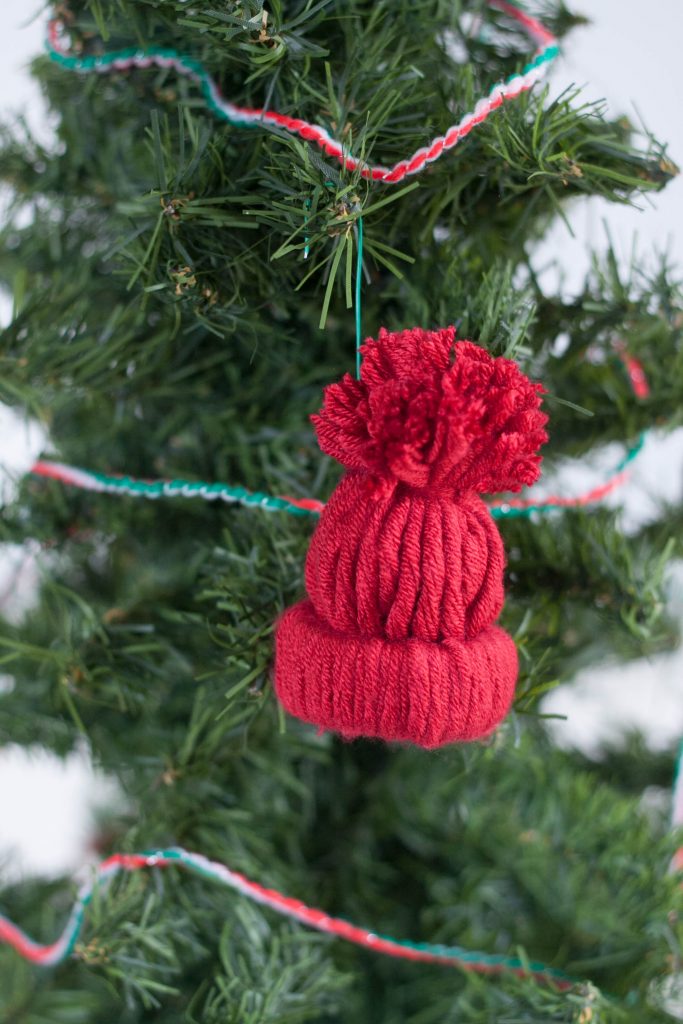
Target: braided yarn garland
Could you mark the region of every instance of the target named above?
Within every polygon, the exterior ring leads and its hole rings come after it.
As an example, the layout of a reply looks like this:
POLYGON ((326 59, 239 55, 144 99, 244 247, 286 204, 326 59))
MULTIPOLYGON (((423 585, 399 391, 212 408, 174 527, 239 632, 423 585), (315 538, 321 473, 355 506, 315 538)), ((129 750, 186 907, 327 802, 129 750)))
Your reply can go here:
POLYGON ((80 57, 71 53, 64 44, 64 25, 57 17, 49 22, 46 44, 49 56, 64 68, 82 73, 119 71, 154 66, 172 69, 196 82, 200 87, 207 106, 215 116, 238 127, 258 126, 282 129, 318 146, 326 155, 335 159, 348 171, 358 171, 363 178, 373 182, 396 184, 426 168, 452 149, 505 102, 513 100, 533 87, 544 75, 550 64, 559 54, 557 39, 540 22, 507 0, 488 0, 489 6, 499 10, 518 24, 537 46, 534 57, 519 74, 497 84, 456 124, 408 157, 391 166, 373 165, 354 157, 342 143, 331 135, 325 127, 310 123, 301 118, 262 108, 241 107, 223 97, 216 82, 199 61, 170 49, 148 48, 144 49, 134 48, 110 52, 100 55, 80 57))
MULTIPOLYGON (((42 944, 31 938, 11 920, 0 913, 0 943, 10 946, 22 959, 41 967, 54 967, 64 962, 77 951, 77 943, 85 924, 87 910, 97 890, 106 887, 118 874, 177 866, 233 890, 258 903, 314 929, 355 944, 369 951, 400 959, 450 966, 460 970, 493 976, 510 974, 554 985, 559 989, 566 990, 577 984, 578 980, 549 965, 512 956, 469 950, 462 947, 395 939, 331 916, 300 901, 251 880, 226 865, 180 847, 137 853, 114 853, 96 865, 90 880, 82 885, 60 936, 54 942, 42 944)), ((683 746, 681 746, 674 785, 672 808, 672 829, 683 827, 683 746)), ((674 858, 671 867, 675 872, 683 872, 683 847, 674 858)))
MULTIPOLYGON (((30 469, 30 475, 54 480, 85 491, 158 500, 162 498, 197 498, 207 501, 219 501, 265 511, 282 511, 295 516, 320 515, 325 507, 325 501, 308 497, 278 496, 249 490, 243 487, 226 483, 170 479, 145 480, 129 476, 100 473, 50 460, 37 460, 30 469)), ((603 483, 576 495, 551 495, 543 499, 497 499, 487 505, 493 519, 530 518, 564 508, 579 508, 598 503, 628 481, 628 467, 642 451, 645 438, 643 433, 627 450, 625 455, 603 483)))
POLYGON ((109 884, 119 873, 178 866, 234 890, 257 903, 321 932, 340 938, 374 952, 405 960, 433 963, 488 975, 512 974, 521 977, 530 977, 562 989, 569 989, 575 982, 562 971, 544 964, 511 956, 473 951, 454 946, 404 941, 380 935, 341 919, 333 917, 298 900, 262 886, 219 862, 209 860, 204 855, 173 846, 173 848, 133 854, 115 853, 98 865, 93 880, 82 887, 60 937, 51 944, 38 944, 7 918, 0 914, 0 942, 11 946, 24 959, 42 967, 53 967, 65 961, 74 951, 85 920, 85 914, 97 888, 109 884))

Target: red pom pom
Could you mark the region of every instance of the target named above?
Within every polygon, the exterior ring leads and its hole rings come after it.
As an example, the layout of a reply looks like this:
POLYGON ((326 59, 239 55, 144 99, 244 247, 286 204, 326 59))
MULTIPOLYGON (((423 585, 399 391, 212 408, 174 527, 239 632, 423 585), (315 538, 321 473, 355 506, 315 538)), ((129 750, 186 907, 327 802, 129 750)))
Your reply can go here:
POLYGON ((393 335, 382 328, 378 340, 366 342, 360 382, 347 375, 338 383, 326 387, 324 408, 313 418, 321 449, 351 469, 366 469, 379 478, 393 478, 415 487, 443 487, 458 491, 472 490, 482 493, 519 489, 536 481, 540 471, 538 449, 548 438, 543 428, 548 418, 539 410, 542 385, 531 383, 511 360, 493 357, 471 341, 456 341, 453 327, 438 331, 408 330, 393 335))
POLYGON ((277 624, 275 682, 279 699, 290 713, 347 737, 369 736, 413 742, 425 747, 478 738, 490 732, 506 714, 512 700, 517 673, 517 653, 512 639, 495 624, 503 603, 504 554, 501 539, 488 509, 475 492, 515 489, 535 481, 539 472, 538 446, 546 440, 539 385, 531 383, 511 361, 493 357, 469 341, 456 342, 454 330, 383 332, 365 345, 361 382, 348 377, 326 389, 324 408, 314 420, 322 449, 349 468, 324 510, 306 560, 306 584, 310 599, 287 610, 277 624))

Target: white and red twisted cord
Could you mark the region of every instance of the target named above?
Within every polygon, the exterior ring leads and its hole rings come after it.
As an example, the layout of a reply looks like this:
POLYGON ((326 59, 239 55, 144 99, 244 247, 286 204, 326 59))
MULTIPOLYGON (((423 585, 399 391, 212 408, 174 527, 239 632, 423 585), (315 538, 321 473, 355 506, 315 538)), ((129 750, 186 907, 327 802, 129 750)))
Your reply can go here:
POLYGON ((71 955, 84 925, 86 911, 96 889, 106 884, 121 872, 133 872, 148 868, 158 869, 176 865, 230 888, 258 903, 316 930, 340 938, 369 950, 396 958, 435 963, 490 975, 509 973, 522 977, 531 977, 564 989, 572 986, 574 982, 564 972, 541 963, 523 961, 516 957, 470 951, 459 947, 404 941, 380 935, 342 919, 331 916, 294 898, 260 885, 222 863, 210 860, 201 854, 175 847, 141 854, 113 854, 96 867, 92 881, 81 887, 62 933, 54 943, 38 944, 7 918, 0 914, 0 942, 11 946, 23 959, 46 968, 61 963, 71 955))
MULTIPOLYGON (((219 500, 269 511, 283 511, 297 515, 305 514, 320 515, 326 504, 318 499, 285 495, 274 496, 223 483, 164 479, 150 480, 92 472, 56 461, 38 460, 29 471, 31 475, 53 479, 70 486, 98 493, 109 493, 154 499, 175 497, 196 498, 211 501, 219 500)), ((536 513, 546 513, 559 508, 578 508, 598 503, 625 483, 629 476, 629 466, 643 448, 646 434, 642 434, 615 469, 602 484, 574 496, 549 495, 542 499, 504 497, 488 504, 493 518, 526 517, 536 513)), ((649 395, 649 385, 642 364, 622 346, 618 351, 626 369, 635 395, 642 400, 649 395)))
MULTIPOLYGON (((86 910, 96 890, 105 885, 120 873, 177 865, 232 889, 254 901, 314 929, 360 946, 370 951, 401 959, 439 964, 477 973, 493 975, 508 973, 552 984, 561 989, 571 988, 576 982, 562 971, 548 965, 505 955, 473 951, 459 947, 394 939, 335 917, 275 890, 264 887, 224 864, 210 860, 201 854, 175 848, 135 854, 114 853, 95 867, 92 879, 80 888, 70 914, 60 936, 53 943, 41 944, 32 939, 8 918, 0 913, 0 944, 10 945, 23 959, 40 966, 49 967, 62 963, 73 953, 85 923, 86 910)), ((673 797, 672 828, 683 827, 683 745, 679 757, 673 797)), ((683 848, 679 848, 673 860, 672 871, 683 871, 683 848)))
MULTIPOLYGON (((288 495, 272 496, 221 483, 163 479, 151 480, 95 473, 59 462, 38 459, 29 470, 31 475, 54 479, 66 485, 97 493, 108 493, 153 499, 174 497, 197 498, 209 501, 221 501, 269 511, 283 511, 293 514, 320 515, 326 504, 318 499, 294 497, 288 495)), ((550 495, 544 498, 519 499, 507 497, 488 504, 494 518, 511 518, 549 512, 554 509, 584 507, 599 502, 625 483, 629 476, 627 466, 641 450, 643 441, 643 437, 630 449, 615 471, 600 485, 574 496, 550 495)))
POLYGON ((421 171, 453 148, 504 103, 531 89, 545 74, 548 67, 560 52, 555 36, 537 20, 507 0, 488 0, 490 6, 499 10, 516 22, 528 35, 537 46, 533 59, 523 70, 506 81, 498 83, 456 124, 408 157, 390 167, 369 164, 355 157, 323 127, 293 116, 262 108, 240 107, 223 97, 215 81, 198 61, 174 51, 153 48, 127 51, 118 51, 94 57, 79 57, 72 54, 64 44, 65 34, 63 23, 57 17, 49 22, 47 46, 52 58, 66 68, 82 72, 103 72, 155 65, 169 68, 198 82, 202 89, 207 105, 220 118, 236 125, 272 126, 283 129, 317 145, 328 156, 335 158, 349 171, 359 170, 363 178, 387 184, 395 184, 421 171))
MULTIPOLYGON (((285 495, 275 496, 247 490, 243 487, 220 483, 164 479, 148 480, 92 472, 56 461, 38 460, 29 470, 32 475, 54 479, 67 485, 98 493, 110 493, 155 499, 163 497, 182 497, 241 504, 248 507, 271 511, 284 511, 294 514, 321 514, 326 504, 318 499, 285 495)), ((578 508, 597 503, 626 482, 629 476, 628 467, 642 449, 645 435, 641 435, 615 469, 602 484, 574 496, 549 495, 542 499, 505 497, 489 503, 493 518, 516 517, 548 512, 558 508, 578 508)), ((633 392, 641 400, 649 396, 649 384, 642 364, 630 354, 622 342, 617 342, 614 346, 628 374, 633 392)))
MULTIPOLYGON (((680 746, 673 795, 672 818, 672 827, 677 830, 683 828, 683 744, 680 746)), ((683 845, 676 850, 672 864, 672 869, 676 871, 683 872, 683 845)))

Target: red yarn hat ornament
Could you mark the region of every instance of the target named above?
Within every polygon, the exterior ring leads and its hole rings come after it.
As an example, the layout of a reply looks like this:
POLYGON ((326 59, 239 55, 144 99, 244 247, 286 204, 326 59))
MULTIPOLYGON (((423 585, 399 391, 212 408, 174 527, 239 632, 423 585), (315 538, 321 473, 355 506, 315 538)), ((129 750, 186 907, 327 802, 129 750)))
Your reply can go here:
POLYGON ((456 341, 454 328, 432 331, 417 328, 396 333, 384 331, 364 345, 361 380, 347 376, 326 388, 324 406, 313 419, 321 449, 348 469, 324 509, 307 554, 305 577, 309 598, 284 611, 276 627, 275 687, 283 708, 299 718, 349 738, 360 736, 411 742, 426 748, 483 737, 498 725, 511 706, 519 667, 513 639, 496 624, 504 599, 503 578, 505 559, 501 537, 488 508, 477 494, 519 489, 538 479, 547 418, 540 410, 542 386, 529 380, 510 359, 493 357, 471 341, 456 341))

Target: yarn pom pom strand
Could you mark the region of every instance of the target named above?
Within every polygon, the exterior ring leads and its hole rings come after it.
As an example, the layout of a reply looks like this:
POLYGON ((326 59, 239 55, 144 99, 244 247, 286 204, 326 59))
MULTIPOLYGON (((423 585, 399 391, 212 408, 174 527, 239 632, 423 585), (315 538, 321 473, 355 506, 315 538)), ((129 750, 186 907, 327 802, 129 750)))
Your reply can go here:
POLYGON ((547 417, 540 409, 542 386, 531 382, 511 360, 494 357, 472 342, 456 340, 453 327, 437 331, 415 329, 393 334, 383 330, 364 346, 361 380, 346 377, 326 389, 323 409, 313 419, 321 448, 348 468, 323 512, 308 553, 305 572, 308 599, 285 611, 276 628, 275 687, 284 709, 306 721, 349 738, 362 736, 414 743, 425 748, 478 739, 490 733, 509 712, 519 667, 514 642, 496 623, 504 602, 504 550, 498 530, 479 493, 518 489, 537 480, 547 417))
POLYGON ((517 491, 536 482, 540 471, 539 447, 548 439, 544 429, 547 417, 538 410, 542 385, 531 383, 512 360, 496 358, 471 341, 456 341, 454 327, 436 331, 413 329, 394 334, 382 329, 377 340, 369 339, 362 348, 363 358, 360 381, 347 374, 340 382, 326 387, 324 408, 313 419, 321 449, 350 469, 366 470, 378 479, 400 481, 414 488, 444 489, 450 492, 493 493, 504 490, 517 491))

